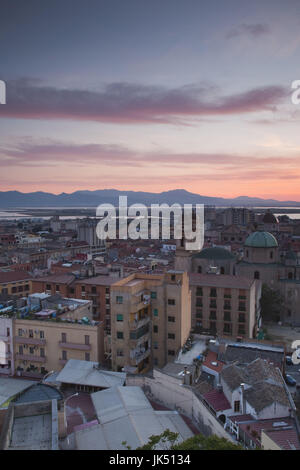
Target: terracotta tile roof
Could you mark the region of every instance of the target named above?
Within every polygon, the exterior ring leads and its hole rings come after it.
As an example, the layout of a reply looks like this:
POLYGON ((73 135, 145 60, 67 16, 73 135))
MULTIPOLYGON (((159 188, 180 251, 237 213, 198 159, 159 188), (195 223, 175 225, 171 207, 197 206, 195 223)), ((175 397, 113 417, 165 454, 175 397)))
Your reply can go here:
POLYGON ((203 396, 203 397, 208 404, 217 412, 217 411, 221 411, 229 409, 231 409, 231 406, 223 392, 222 392, 218 390, 214 389, 204 395, 203 396))
POLYGON ((216 352, 210 351, 209 351, 205 358, 202 365, 206 366, 206 367, 219 373, 220 372, 222 371, 224 364, 224 363, 218 360, 218 355, 216 352))
POLYGON ((0 272, 0 283, 6 283, 19 281, 32 279, 32 276, 27 273, 26 271, 7 271, 5 272, 0 272))
POLYGON ((60 284, 69 284, 73 282, 75 278, 75 275, 69 274, 55 274, 47 276, 46 276, 34 279, 34 281, 39 282, 46 282, 60 284))
POLYGON ((253 285, 254 280, 238 276, 226 275, 207 274, 191 273, 189 276, 189 281, 191 286, 203 286, 214 287, 229 288, 248 289, 253 285))

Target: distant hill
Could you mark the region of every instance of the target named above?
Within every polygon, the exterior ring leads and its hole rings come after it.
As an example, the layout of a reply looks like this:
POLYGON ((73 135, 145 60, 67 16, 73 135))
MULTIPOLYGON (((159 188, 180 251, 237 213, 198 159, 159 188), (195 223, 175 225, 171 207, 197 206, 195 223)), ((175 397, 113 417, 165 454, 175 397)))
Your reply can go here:
POLYGON ((12 208, 65 207, 95 207, 102 203, 110 203, 114 205, 118 205, 120 195, 127 195, 129 205, 135 203, 142 203, 146 205, 150 205, 154 203, 164 203, 171 204, 175 203, 186 204, 202 204, 220 206, 250 207, 259 206, 275 206, 279 207, 288 206, 300 206, 300 202, 294 201, 279 201, 272 199, 266 199, 244 196, 231 199, 216 197, 212 197, 191 193, 185 190, 181 189, 174 190, 158 193, 127 191, 121 191, 113 189, 103 189, 105 190, 85 191, 76 191, 70 194, 64 193, 56 195, 51 193, 41 192, 24 193, 17 191, 0 192, 0 209, 12 208))

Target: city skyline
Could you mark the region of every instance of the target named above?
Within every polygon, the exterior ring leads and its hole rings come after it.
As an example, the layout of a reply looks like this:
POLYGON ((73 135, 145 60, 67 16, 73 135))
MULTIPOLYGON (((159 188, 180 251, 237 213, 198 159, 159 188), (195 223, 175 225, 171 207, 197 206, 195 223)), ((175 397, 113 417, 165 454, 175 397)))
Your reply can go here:
POLYGON ((88 7, 80 1, 52 2, 46 6, 32 0, 12 10, 6 0, 1 7, 0 79, 7 84, 7 103, 0 106, 0 158, 2 191, 17 190, 24 192, 43 191, 55 193, 114 188, 122 190, 158 192, 182 188, 193 193, 228 198, 244 195, 282 200, 300 200, 299 180, 300 176, 299 156, 300 138, 297 129, 300 107, 291 102, 291 83, 299 78, 300 26, 299 3, 292 0, 285 3, 263 1, 250 4, 233 0, 222 6, 217 2, 175 1, 151 2, 90 1, 88 7))

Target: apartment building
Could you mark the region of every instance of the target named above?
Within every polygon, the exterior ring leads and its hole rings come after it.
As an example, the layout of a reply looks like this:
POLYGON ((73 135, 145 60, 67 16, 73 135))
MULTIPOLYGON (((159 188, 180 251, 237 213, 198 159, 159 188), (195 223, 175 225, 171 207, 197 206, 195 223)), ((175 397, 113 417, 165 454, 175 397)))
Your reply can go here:
POLYGON ((71 273, 66 274, 59 274, 51 275, 39 278, 33 280, 33 288, 34 292, 44 292, 54 294, 60 293, 63 297, 73 297, 79 299, 86 299, 92 301, 93 317, 96 320, 103 322, 104 328, 109 334, 111 330, 110 321, 110 312, 111 308, 110 303, 110 294, 111 286, 119 280, 114 276, 107 276, 103 275, 80 279, 71 273))
POLYGON ((260 310, 261 282, 253 279, 249 279, 230 275, 208 274, 191 273, 189 278, 192 295, 192 326, 195 331, 199 333, 205 332, 210 334, 222 336, 226 335, 235 337, 240 336, 247 338, 255 338, 260 319, 260 310))
POLYGON ((191 297, 187 273, 180 271, 169 271, 158 275, 135 273, 117 282, 111 286, 111 346, 112 368, 119 371, 123 370, 134 373, 146 372, 151 366, 163 367, 167 362, 172 361, 187 339, 191 328, 191 297))
POLYGON ((32 292, 32 277, 27 272, 23 271, 4 271, 0 273, 0 295, 7 296, 13 295, 14 296, 21 297, 26 296, 32 292))
MULTIPOLYGON (((29 311, 27 305, 27 311, 18 309, 8 312, 0 313, 0 352, 1 362, 0 372, 9 375, 17 374, 23 376, 41 376, 52 370, 60 371, 69 359, 75 359, 102 363, 104 359, 104 342, 103 323, 94 321, 90 319, 91 302, 73 299, 58 299, 58 307, 53 309, 43 307, 37 311, 34 305, 29 303, 29 311)), ((54 302, 52 295, 49 301, 54 302)))

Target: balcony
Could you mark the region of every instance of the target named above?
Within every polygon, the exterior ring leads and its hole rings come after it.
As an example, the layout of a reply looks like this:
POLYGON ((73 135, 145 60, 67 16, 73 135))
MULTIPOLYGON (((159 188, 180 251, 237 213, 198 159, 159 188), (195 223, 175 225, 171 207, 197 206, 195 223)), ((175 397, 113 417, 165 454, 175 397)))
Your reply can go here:
POLYGON ((45 356, 43 357, 35 355, 26 355, 18 353, 16 355, 16 359, 19 360, 34 362, 44 363, 46 362, 46 358, 45 356))
POLYGON ((15 342, 19 344, 39 345, 43 346, 44 345, 46 344, 46 340, 44 339, 35 338, 19 336, 15 336, 17 337, 14 337, 15 342))
POLYGON ((141 362, 147 357, 150 355, 150 349, 146 350, 148 351, 140 352, 136 352, 131 359, 131 365, 137 366, 135 365, 137 365, 141 362))
POLYGON ((89 344, 74 343, 64 342, 59 342, 59 346, 64 349, 72 349, 77 350, 90 351, 91 349, 91 345, 89 344))
POLYGON ((2 335, 0 335, 0 341, 6 342, 10 342, 10 338, 11 338, 10 336, 2 335))
POLYGON ((136 320, 129 322, 129 326, 131 330, 134 330, 139 328, 145 325, 150 322, 150 317, 148 316, 146 317, 141 319, 136 321, 136 320))

